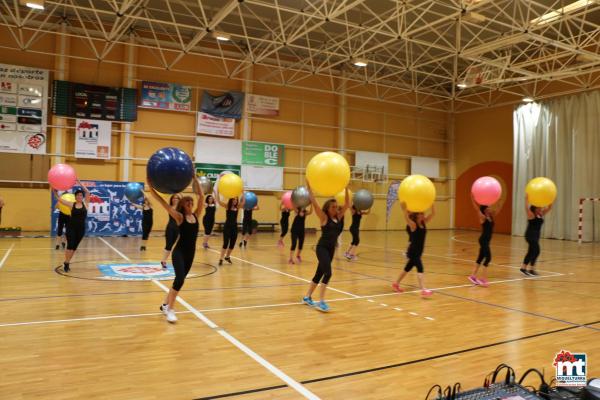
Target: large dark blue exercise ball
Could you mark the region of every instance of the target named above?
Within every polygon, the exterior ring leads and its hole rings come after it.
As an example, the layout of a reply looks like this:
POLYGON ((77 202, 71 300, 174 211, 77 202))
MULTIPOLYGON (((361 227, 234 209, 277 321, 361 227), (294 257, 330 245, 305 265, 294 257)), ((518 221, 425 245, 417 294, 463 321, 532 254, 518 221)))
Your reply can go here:
POLYGON ((168 194, 174 194, 182 192, 188 187, 195 174, 193 164, 191 159, 183 150, 172 147, 166 147, 155 152, 148 161, 147 168, 147 176, 152 187, 158 192, 168 194))
POLYGON ((143 185, 137 182, 131 182, 129 183, 128 183, 125 189, 125 195, 130 202, 135 203, 136 203, 142 200, 144 196, 143 191, 143 185))
POLYGON ((246 192, 244 195, 245 199, 244 208, 246 210, 250 210, 254 208, 257 204, 258 203, 258 199, 255 193, 251 192, 246 192))

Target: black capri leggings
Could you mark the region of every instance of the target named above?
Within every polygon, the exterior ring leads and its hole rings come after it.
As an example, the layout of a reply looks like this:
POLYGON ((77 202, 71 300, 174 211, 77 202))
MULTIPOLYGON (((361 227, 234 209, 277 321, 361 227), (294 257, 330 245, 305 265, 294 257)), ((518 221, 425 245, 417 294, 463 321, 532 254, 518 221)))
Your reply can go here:
POLYGON ((324 246, 317 245, 316 249, 316 253, 318 260, 318 264, 317 269, 313 278, 312 277, 312 282, 316 284, 320 282, 324 284, 328 284, 332 276, 332 267, 331 265, 336 247, 328 248, 324 246))
POLYGON ((535 266, 537 259, 541 252, 539 243, 539 239, 535 239, 525 238, 529 246, 527 253, 524 258, 523 263, 524 265, 528 265, 535 266))
POLYGON ((67 243, 67 250, 71 250, 73 251, 77 250, 78 246, 85 235, 85 227, 83 226, 75 227, 69 226, 66 231, 67 243))
POLYGON ((413 255, 407 254, 408 260, 404 269, 404 271, 408 272, 412 270, 413 267, 416 267, 418 273, 423 273, 424 269, 421 258, 421 255, 413 255))
POLYGON ((66 235, 66 233, 69 221, 69 217, 68 216, 61 213, 59 213, 57 224, 56 235, 60 237, 61 236, 63 235, 63 231, 64 229, 66 235))
POLYGON ((252 220, 249 220, 243 219, 242 224, 242 234, 244 235, 248 234, 252 234, 252 220))
POLYGON ((148 240, 150 232, 151 232, 153 224, 153 221, 142 221, 142 240, 148 240))
POLYGON ((487 267, 491 260, 491 255, 490 242, 485 240, 482 240, 480 237, 479 241, 480 247, 479 254, 476 261, 477 264, 483 264, 483 266, 487 267))
POLYGON ((211 235, 214 225, 214 219, 208 218, 203 218, 203 223, 204 231, 205 235, 211 235))
POLYGON ((186 250, 176 247, 172 253, 172 259, 175 276, 172 287, 175 291, 180 291, 190 270, 192 266, 195 254, 195 250, 186 250))
POLYGON ((237 226, 229 226, 225 225, 223 231, 223 249, 234 249, 237 238, 238 233, 237 226))
POLYGON ((289 227, 289 220, 287 219, 281 219, 280 222, 281 233, 280 234, 280 238, 284 238, 286 235, 288 231, 289 227))
POLYGON ((295 251, 298 244, 298 250, 302 250, 303 248, 304 241, 305 237, 305 232, 303 231, 297 232, 293 230, 291 232, 291 238, 292 242, 291 247, 291 251, 295 251))
POLYGON ((170 251, 172 250, 174 245, 177 240, 179 232, 178 233, 178 228, 176 225, 168 224, 165 230, 165 250, 170 251))
POLYGON ((352 236, 352 239, 351 246, 358 246, 360 242, 359 231, 359 229, 355 229, 353 228, 349 230, 352 236))

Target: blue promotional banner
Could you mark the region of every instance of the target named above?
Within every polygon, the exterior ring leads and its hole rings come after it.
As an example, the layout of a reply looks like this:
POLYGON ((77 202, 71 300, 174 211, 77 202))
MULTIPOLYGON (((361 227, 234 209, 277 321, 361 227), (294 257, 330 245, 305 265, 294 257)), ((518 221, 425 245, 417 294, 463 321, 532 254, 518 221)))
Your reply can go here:
POLYGON ((202 96, 201 111, 208 114, 219 117, 239 119, 241 118, 244 104, 244 93, 240 92, 227 92, 218 96, 211 96, 208 92, 204 91, 202 96))
MULTIPOLYGON (((86 236, 120 236, 124 235, 135 236, 142 234, 142 211, 133 206, 129 200, 125 197, 125 190, 128 182, 100 181, 81 181, 87 187, 91 194, 90 203, 87 211, 86 228, 86 236)), ((56 207, 57 200, 51 194, 52 198, 51 219, 51 235, 55 237, 59 211, 56 207)), ((79 187, 74 187, 70 192, 75 192, 79 187)))
POLYGON ((153 82, 143 81, 141 88, 141 98, 140 107, 158 109, 180 111, 191 111, 192 91, 192 87, 177 84, 169 83, 153 82))

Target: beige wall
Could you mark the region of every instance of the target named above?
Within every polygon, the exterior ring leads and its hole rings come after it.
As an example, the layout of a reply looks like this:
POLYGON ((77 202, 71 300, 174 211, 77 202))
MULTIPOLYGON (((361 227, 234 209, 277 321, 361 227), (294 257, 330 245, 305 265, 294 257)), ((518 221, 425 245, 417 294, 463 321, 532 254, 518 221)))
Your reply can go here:
MULTIPOLYGON (((279 97, 281 110, 278 117, 261 118, 256 116, 251 119, 250 140, 286 143, 284 186, 289 190, 304 182, 302 170, 313 155, 325 149, 337 150, 341 134, 345 134, 346 157, 352 165, 355 150, 390 152, 390 176, 397 179, 410 173, 410 157, 415 155, 441 158, 441 175, 449 175, 448 161, 449 145, 447 138, 446 113, 425 111, 370 99, 363 88, 350 89, 346 98, 346 120, 340 121, 340 94, 323 92, 323 82, 318 78, 303 80, 303 86, 318 90, 310 90, 259 83, 260 78, 270 71, 264 67, 255 67, 252 73, 252 93, 279 97)), ((129 181, 145 181, 145 160, 157 149, 166 146, 177 146, 192 155, 194 141, 195 114, 139 109, 137 122, 131 124, 130 155, 133 161, 122 160, 125 141, 124 124, 113 123, 112 159, 108 161, 80 160, 67 156, 60 159, 74 166, 80 179, 123 180, 124 166, 129 166, 129 181)), ((190 55, 177 64, 177 72, 157 68, 157 55, 145 49, 135 48, 133 55, 138 66, 134 68, 134 87, 138 87, 141 80, 172 82, 190 85, 196 88, 193 107, 198 109, 198 98, 204 89, 214 92, 229 90, 243 90, 244 81, 224 78, 222 67, 212 60, 190 55)), ((121 64, 127 60, 127 47, 118 44, 109 54, 108 62, 92 62, 93 55, 87 43, 72 37, 69 41, 65 69, 67 80, 100 85, 122 86, 126 80, 126 68, 121 64)), ((24 230, 49 230, 49 192, 42 188, 2 188, 0 182, 0 193, 6 201, 2 224, 22 226, 24 230), (19 210, 29 204, 27 219, 19 210)), ((3 63, 41 67, 52 70, 51 79, 56 75, 58 60, 54 53, 58 52, 59 42, 51 35, 45 35, 35 44, 33 52, 3 50, 3 63)), ((28 181, 43 180, 50 161, 48 157, 0 154, 0 179, 14 179, 28 181), (32 173, 31 158, 36 166, 32 173)), ((364 187, 378 195, 372 214, 364 220, 364 229, 385 229, 385 198, 388 184, 353 182, 351 188, 355 190, 364 187)), ((57 126, 50 127, 48 150, 54 149, 61 154, 72 154, 74 149, 73 130, 74 121, 70 119, 52 119, 57 126), (63 126, 63 145, 56 148, 55 137, 63 126)), ((450 223, 449 203, 446 198, 450 193, 450 181, 435 182, 439 198, 437 205, 438 215, 431 227, 448 228, 450 223)), ((260 209, 255 216, 260 221, 278 221, 278 203, 281 193, 259 192, 260 209)), ((401 229, 404 224, 395 208, 389 229, 401 229)), ((0 45, 13 46, 5 29, 0 27, 0 45)), ((166 213, 157 212, 155 228, 160 230, 166 219, 166 213)), ((236 139, 241 137, 241 122, 236 127, 236 139)), ((317 221, 313 217, 308 224, 314 227, 317 221)))

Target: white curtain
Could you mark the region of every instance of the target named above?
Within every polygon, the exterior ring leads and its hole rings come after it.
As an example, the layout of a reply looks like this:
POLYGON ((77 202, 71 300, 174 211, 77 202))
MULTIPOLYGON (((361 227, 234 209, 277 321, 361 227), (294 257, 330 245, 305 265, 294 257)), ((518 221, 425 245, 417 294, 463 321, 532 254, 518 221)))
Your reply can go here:
MULTIPOLYGON (((523 235, 526 227, 527 220, 524 207, 525 187, 528 181, 534 177, 544 176, 553 180, 557 186, 558 194, 552 212, 548 214, 544 226, 543 237, 551 238, 577 240, 578 215, 579 199, 583 197, 600 197, 600 91, 594 91, 544 102, 524 104, 515 109, 513 117, 514 129, 513 208, 512 234, 523 235)), ((600 211, 600 206, 586 204, 584 215, 584 240, 600 239, 600 213, 594 211, 600 211)))

